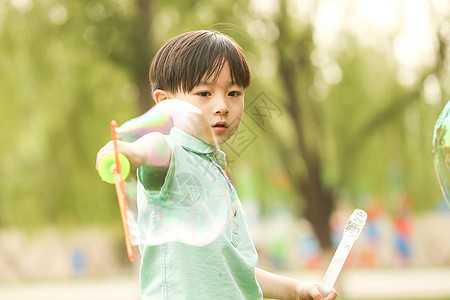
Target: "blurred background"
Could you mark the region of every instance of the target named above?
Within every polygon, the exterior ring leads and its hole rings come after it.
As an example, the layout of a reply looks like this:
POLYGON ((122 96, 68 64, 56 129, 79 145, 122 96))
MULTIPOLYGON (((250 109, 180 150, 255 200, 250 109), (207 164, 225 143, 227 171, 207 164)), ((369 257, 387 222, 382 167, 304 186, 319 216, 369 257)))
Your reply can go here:
POLYGON ((432 141, 434 124, 449 98, 450 76, 449 70, 450 2, 443 0, 317 0, 254 0, 232 1, 206 0, 0 0, 0 231, 0 299, 139 299, 138 275, 139 259, 135 263, 128 262, 114 187, 102 182, 95 170, 96 151, 109 140, 109 123, 113 118, 120 124, 145 112, 153 105, 148 82, 148 70, 153 55, 170 38, 183 32, 202 29, 215 29, 232 37, 244 48, 253 76, 251 85, 246 92, 246 107, 240 130, 222 147, 228 156, 230 166, 260 258, 260 267, 308 281, 321 279, 352 211, 362 207, 369 215, 366 227, 356 243, 336 285, 342 299, 450 299, 450 213, 440 191, 433 164, 432 141))

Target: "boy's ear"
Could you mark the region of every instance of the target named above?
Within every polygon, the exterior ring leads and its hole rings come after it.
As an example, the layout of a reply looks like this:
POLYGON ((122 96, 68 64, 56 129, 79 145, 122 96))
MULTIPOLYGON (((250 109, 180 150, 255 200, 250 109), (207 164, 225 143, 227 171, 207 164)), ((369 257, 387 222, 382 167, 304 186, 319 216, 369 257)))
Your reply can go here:
POLYGON ((156 89, 153 93, 153 97, 156 103, 157 104, 162 101, 168 99, 170 99, 170 94, 166 91, 158 89, 156 89))

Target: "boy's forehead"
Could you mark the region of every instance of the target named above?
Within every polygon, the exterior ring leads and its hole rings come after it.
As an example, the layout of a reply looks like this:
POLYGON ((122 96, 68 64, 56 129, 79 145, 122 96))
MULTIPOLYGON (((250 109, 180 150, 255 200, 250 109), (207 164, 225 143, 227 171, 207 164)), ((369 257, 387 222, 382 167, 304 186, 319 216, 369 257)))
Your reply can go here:
POLYGON ((217 83, 218 80, 225 81, 226 86, 227 85, 236 85, 235 81, 233 79, 229 66, 227 61, 223 62, 222 66, 217 68, 216 69, 213 73, 207 74, 207 73, 203 75, 202 79, 199 81, 197 85, 211 85, 217 83))

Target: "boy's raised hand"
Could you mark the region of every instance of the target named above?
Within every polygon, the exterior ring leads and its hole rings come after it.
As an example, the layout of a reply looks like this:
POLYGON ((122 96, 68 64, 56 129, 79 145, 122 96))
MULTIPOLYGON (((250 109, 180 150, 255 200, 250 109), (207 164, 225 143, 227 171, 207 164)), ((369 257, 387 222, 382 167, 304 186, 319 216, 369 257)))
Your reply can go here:
MULTIPOLYGON (((135 152, 133 148, 129 142, 117 141, 118 152, 126 156, 130 163, 133 168, 135 168, 143 164, 140 158, 135 152)), ((98 170, 98 166, 101 159, 108 154, 113 153, 115 152, 114 145, 114 141, 110 141, 102 147, 98 152, 97 154, 96 165, 96 170, 98 170)))
MULTIPOLYGON (((142 165, 149 167, 155 166, 162 167, 167 167, 170 162, 170 149, 165 139, 161 133, 157 132, 152 132, 145 135, 133 142, 129 142, 117 141, 118 152, 126 156, 130 163, 133 169, 137 168, 142 165)), ((106 155, 110 153, 114 153, 114 145, 113 141, 111 141, 101 148, 97 154, 96 168, 98 169, 98 165, 101 159, 106 155)))
POLYGON ((173 123, 173 127, 174 126, 181 129, 191 135, 203 141, 208 144, 214 143, 214 133, 212 129, 204 117, 200 109, 193 105, 181 100, 173 99, 171 100, 165 100, 159 104, 165 104, 169 106, 173 123))

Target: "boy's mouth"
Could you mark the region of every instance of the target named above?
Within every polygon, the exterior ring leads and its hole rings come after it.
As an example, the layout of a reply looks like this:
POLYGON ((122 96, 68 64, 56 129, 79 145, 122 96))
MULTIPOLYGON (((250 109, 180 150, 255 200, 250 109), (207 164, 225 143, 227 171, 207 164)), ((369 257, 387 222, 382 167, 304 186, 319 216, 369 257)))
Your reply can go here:
POLYGON ((212 126, 214 131, 217 132, 223 132, 227 129, 228 125, 227 127, 227 122, 225 121, 220 121, 216 123, 212 126))

